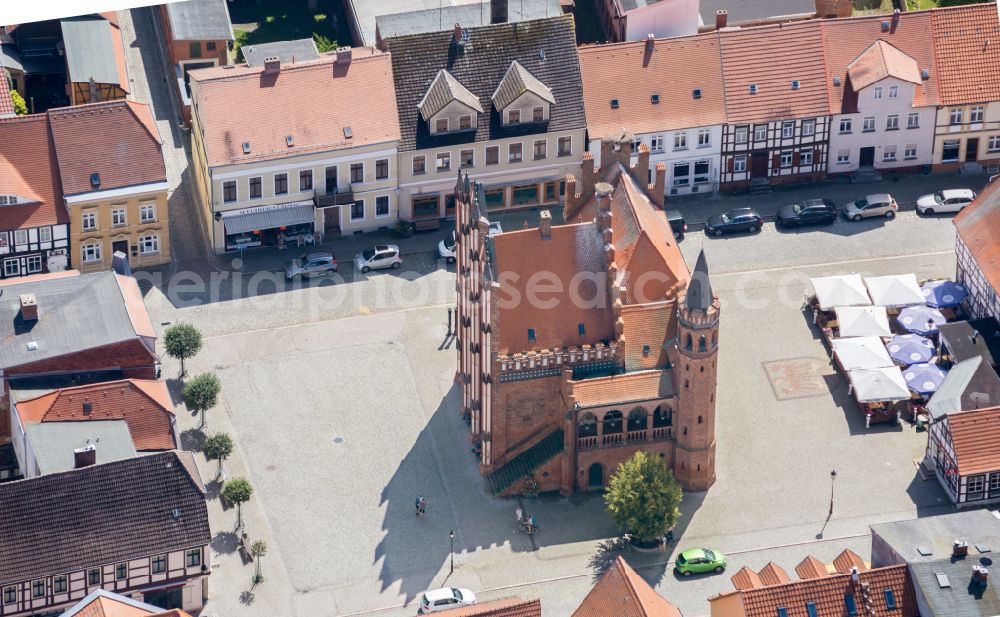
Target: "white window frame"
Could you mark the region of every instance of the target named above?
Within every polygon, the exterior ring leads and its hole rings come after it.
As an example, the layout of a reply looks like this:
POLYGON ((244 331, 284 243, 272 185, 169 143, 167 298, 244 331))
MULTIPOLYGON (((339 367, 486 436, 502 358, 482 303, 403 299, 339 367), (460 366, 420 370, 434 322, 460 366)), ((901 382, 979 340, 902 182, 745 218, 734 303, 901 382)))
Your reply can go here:
POLYGON ((883 86, 876 86, 873 90, 873 100, 879 100, 883 98, 883 86))
POLYGON ((793 164, 793 151, 782 151, 779 156, 779 168, 791 168, 793 164))
POLYGON ((897 159, 897 147, 894 145, 885 145, 883 151, 883 162, 895 162, 897 159))
POLYGON ((44 226, 39 228, 38 227, 38 232, 39 242, 52 242, 52 231, 51 227, 44 226))
POLYGON ((693 163, 689 161, 679 161, 673 163, 671 170, 672 180, 672 186, 677 187, 688 186, 691 182, 693 175, 693 163), (682 176, 678 176, 676 172, 679 166, 687 166, 688 173, 682 176))
POLYGON ((119 207, 117 208, 113 208, 111 213, 112 215, 112 227, 122 227, 127 226, 127 209, 124 207, 119 207), (120 214, 120 221, 119 219, 120 214))
POLYGON ((917 144, 906 144, 904 148, 904 160, 912 160, 917 158, 917 144))
POLYGON ((863 127, 862 132, 874 132, 876 129, 876 116, 868 116, 863 118, 863 127))
POLYGON ((519 163, 524 161, 523 153, 523 143, 518 142, 508 144, 508 163, 519 163), (518 156, 515 160, 514 155, 514 148, 516 145, 518 148, 518 156))
POLYGON ((919 112, 909 112, 907 119, 907 129, 919 128, 919 112))
POLYGON ((964 116, 964 108, 951 108, 949 112, 949 125, 958 125, 962 124, 964 116))
POLYGON ((298 170, 297 177, 297 184, 299 193, 306 192, 312 192, 315 187, 315 176, 311 168, 307 168, 298 170), (302 172, 309 172, 309 176, 311 188, 304 189, 302 186, 302 172))
POLYGON ((21 246, 29 244, 29 233, 27 229, 14 229, 14 242, 15 246, 21 246))
POLYGON ((890 85, 888 89, 888 98, 892 99, 898 97, 899 87, 898 85, 890 85))
POLYGON ((94 263, 102 261, 102 247, 100 243, 95 243, 91 242, 81 246, 81 258, 84 263, 94 263))
POLYGON ((795 121, 786 121, 782 123, 782 138, 789 138, 794 137, 795 127, 795 121))
POLYGON ((1000 151, 1000 135, 991 135, 988 139, 988 152, 996 152, 1000 151))
POLYGON ((1000 472, 991 472, 989 475, 989 488, 991 495, 994 494, 994 491, 1000 491, 1000 472))
POLYGON ((222 182, 222 193, 223 203, 235 203, 239 201, 238 183, 234 180, 228 180, 222 182), (235 194, 233 199, 226 199, 226 189, 228 185, 232 185, 234 189, 234 194, 235 194))
POLYGON ((850 149, 839 149, 837 157, 837 164, 850 164, 850 149))
POLYGON ((151 223, 156 221, 156 202, 146 202, 144 203, 140 203, 140 223, 151 223), (147 210, 151 214, 147 217, 147 210))
POLYGON ((712 171, 711 159, 701 159, 693 162, 692 172, 693 184, 700 185, 709 183, 712 171), (707 170, 705 174, 699 175, 697 171, 698 164, 703 164, 707 165, 707 170))
POLYGON ((511 109, 506 112, 508 126, 509 125, 517 125, 521 123, 521 109, 511 109), (516 121, 511 119, 511 116, 514 114, 518 115, 516 121))
POLYGON ((437 172, 446 171, 451 169, 450 161, 451 157, 451 151, 447 151, 445 152, 439 152, 435 154, 435 171, 437 172))
POLYGON ((987 478, 985 474, 974 474, 976 475, 971 475, 967 478, 966 487, 966 493, 981 493, 985 491, 987 478))
POLYGON ((735 143, 739 144, 748 142, 750 127, 745 125, 735 127, 734 133, 734 137, 735 143))
POLYGON ((436 134, 445 133, 449 132, 449 119, 446 117, 442 118, 436 118, 434 122, 434 133, 436 134), (444 129, 439 128, 443 122, 444 129))
POLYGON ((898 114, 889 114, 886 118, 886 130, 899 130, 899 118, 898 114))
POLYGON ((734 163, 733 167, 734 173, 745 173, 747 169, 747 159, 746 155, 740 155, 734 157, 734 163))
POLYGON ((81 213, 81 229, 84 231, 94 231, 98 229, 97 222, 97 212, 93 210, 81 213))
POLYGON ((349 211, 349 217, 350 221, 359 221, 365 219, 365 210, 366 206, 365 199, 356 199, 352 205, 349 211), (357 205, 359 202, 361 205, 361 216, 357 217, 354 216, 354 205, 357 205))
POLYGON ((802 136, 813 136, 816 131, 816 120, 814 119, 802 120, 802 136))
POLYGON ((946 140, 942 142, 942 162, 956 162, 960 160, 961 154, 961 140, 946 140), (945 159, 944 156, 944 151, 950 148, 949 144, 954 144, 954 149, 956 153, 955 158, 945 159))
MULTIPOLYGON (((541 139, 539 140, 534 140, 533 145, 533 155, 532 160, 545 160, 547 157, 547 139, 541 139), (542 151, 541 157, 538 154, 538 147, 541 143, 542 151)), ((641 145, 641 140, 639 142, 641 145)), ((636 150, 632 150, 635 152, 636 150)))
POLYGON ((662 134, 660 134, 651 136, 650 141, 650 150, 653 152, 660 152, 663 150, 664 138, 662 134))
POLYGON ((676 132, 673 135, 674 139, 674 143, 673 150, 682 150, 687 149, 687 132, 676 132))
POLYGON ((639 152, 639 148, 643 142, 641 137, 634 137, 632 141, 631 148, 631 153, 636 154, 639 152))
POLYGON ((28 274, 37 273, 42 271, 42 258, 40 254, 33 254, 26 257, 26 271, 28 274), (35 265, 33 267, 33 261, 35 265))
POLYGON ((157 234, 150 234, 139 237, 138 241, 139 253, 143 255, 157 254, 160 252, 159 235, 157 234), (147 244, 151 247, 152 248, 147 248, 147 244))
POLYGON ((254 176, 249 178, 248 179, 248 200, 252 200, 263 199, 263 176, 254 176), (260 188, 260 194, 254 197, 252 188, 254 180, 258 180, 260 188))
POLYGON ((3 260, 4 276, 8 277, 16 276, 20 275, 20 260, 17 258, 9 258, 3 260))
POLYGON ((812 165, 813 161, 814 151, 811 149, 807 149, 805 150, 800 150, 800 166, 812 165))
POLYGON ((753 135, 754 141, 767 141, 768 128, 768 124, 759 124, 754 126, 753 131, 753 135))
POLYGON ((969 123, 982 123, 984 115, 984 106, 975 106, 970 109, 970 116, 969 123))
POLYGON ((711 147, 711 133, 710 129, 699 129, 698 136, 698 147, 711 147))
POLYGON ((853 127, 853 122, 852 118, 841 118, 839 125, 839 134, 847 134, 852 133, 853 127))

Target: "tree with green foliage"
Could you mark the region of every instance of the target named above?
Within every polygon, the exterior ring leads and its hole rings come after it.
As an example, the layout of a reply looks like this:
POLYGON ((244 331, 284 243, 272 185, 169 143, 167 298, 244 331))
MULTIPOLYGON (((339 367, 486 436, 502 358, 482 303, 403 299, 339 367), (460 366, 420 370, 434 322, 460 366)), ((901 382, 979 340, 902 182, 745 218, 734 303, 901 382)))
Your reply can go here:
POLYGON ((15 114, 18 115, 28 115, 28 110, 27 105, 24 99, 18 91, 11 89, 11 98, 15 114))
POLYGON ((221 385, 215 373, 204 373, 197 376, 185 384, 182 393, 183 398, 188 409, 201 414, 201 426, 205 427, 205 412, 217 404, 221 385))
POLYGON ((254 585, 263 582, 263 577, 261 573, 261 566, 260 559, 267 554, 267 545, 265 541, 261 540, 257 540, 250 545, 250 554, 254 557, 256 568, 256 572, 253 581, 254 585))
POLYGON ((249 482, 243 478, 235 478, 225 484, 222 491, 222 497, 228 502, 237 505, 238 511, 238 526, 242 524, 241 505, 249 500, 253 492, 253 488, 249 482))
POLYGON ((170 327, 165 331, 164 342, 166 353, 181 362, 181 376, 185 376, 185 359, 192 357, 200 351, 202 344, 202 336, 199 330, 190 324, 181 323, 170 327))
POLYGON ((223 465, 224 460, 231 455, 233 448, 233 443, 231 437, 225 433, 218 433, 206 439, 202 449, 208 461, 214 459, 219 461, 217 477, 225 478, 224 474, 223 465))
POLYGON ((679 506, 683 496, 682 490, 663 460, 653 453, 637 452, 634 456, 620 465, 611 479, 605 494, 606 506, 612 518, 622 531, 645 543, 659 541, 675 524, 680 515, 679 506))

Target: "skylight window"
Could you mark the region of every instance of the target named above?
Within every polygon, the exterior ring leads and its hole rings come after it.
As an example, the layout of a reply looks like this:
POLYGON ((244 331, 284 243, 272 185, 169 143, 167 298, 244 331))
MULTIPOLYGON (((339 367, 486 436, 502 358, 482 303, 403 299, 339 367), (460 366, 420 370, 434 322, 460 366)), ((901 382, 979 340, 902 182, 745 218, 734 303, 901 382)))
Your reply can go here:
POLYGON ((96 172, 90 173, 90 181, 93 187, 99 187, 101 183, 100 173, 96 172))
POLYGON ((536 333, 534 328, 529 328, 528 331, 528 340, 533 343, 536 339, 536 333))
POLYGON ((660 103, 660 95, 658 94, 652 94, 651 97, 651 103, 655 105, 660 103))
POLYGON ((614 109, 618 109, 619 107, 619 99, 615 98, 616 99, 611 99, 610 104, 611 108, 614 109))
POLYGON ((751 94, 755 94, 759 91, 758 90, 757 84, 750 84, 749 87, 749 93, 751 94))
POLYGON ((294 140, 293 136, 287 134, 286 139, 286 146, 291 148, 294 144, 294 140))
POLYGON ((699 88, 695 88, 697 89, 693 89, 692 94, 694 99, 700 99, 702 96, 702 90, 699 88))
POLYGON ((353 132, 351 127, 349 126, 345 126, 343 130, 345 138, 350 139, 353 137, 353 132))
POLYGON ((242 145, 242 150, 244 154, 249 154, 251 151, 251 147, 250 142, 243 142, 242 145))
POLYGON ((788 613, 786 607, 782 606, 777 608, 777 617, 788 617, 788 613))
POLYGON ((800 81, 798 80, 794 80, 791 82, 791 86, 792 90, 796 90, 800 89, 801 85, 800 81))
POLYGON ((891 588, 886 588, 884 591, 885 601, 886 599, 886 605, 888 609, 892 610, 897 608, 897 606, 893 591, 891 588))
POLYGON ((580 336, 584 336, 586 333, 585 324, 583 323, 579 323, 578 326, 578 332, 580 336))
POLYGON ((845 596, 845 605, 848 615, 852 617, 857 615, 857 605, 853 594, 849 594, 845 596))
POLYGON ((806 602, 806 608, 808 617, 818 617, 817 610, 815 602, 806 602))

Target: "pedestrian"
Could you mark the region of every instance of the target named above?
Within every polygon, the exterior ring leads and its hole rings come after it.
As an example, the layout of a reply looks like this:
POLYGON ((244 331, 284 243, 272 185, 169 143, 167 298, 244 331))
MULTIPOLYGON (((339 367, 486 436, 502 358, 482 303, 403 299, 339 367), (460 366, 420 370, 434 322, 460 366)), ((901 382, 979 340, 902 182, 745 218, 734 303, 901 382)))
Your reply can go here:
POLYGON ((419 516, 422 514, 421 507, 421 505, 423 501, 423 497, 419 495, 416 498, 415 506, 416 508, 416 515, 419 516))
POLYGON ((419 499, 419 504, 420 514, 422 515, 426 514, 426 507, 427 503, 425 498, 422 495, 419 499))

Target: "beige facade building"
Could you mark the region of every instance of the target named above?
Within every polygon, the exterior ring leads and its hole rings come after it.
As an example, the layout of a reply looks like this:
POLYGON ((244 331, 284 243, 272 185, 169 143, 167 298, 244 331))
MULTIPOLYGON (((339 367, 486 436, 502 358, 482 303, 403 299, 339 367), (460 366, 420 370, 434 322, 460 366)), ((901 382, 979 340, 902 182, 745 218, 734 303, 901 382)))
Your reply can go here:
POLYGON ((191 73, 193 109, 192 132, 195 185, 215 253, 267 246, 314 245, 327 236, 389 228, 396 222, 397 148, 399 133, 389 54, 343 48, 317 60, 284 64, 275 59, 260 67, 241 66, 199 70, 191 73), (350 96, 351 104, 335 103, 350 96))
POLYGON ((389 38, 384 45, 394 54, 393 65, 396 99, 400 115, 399 180, 399 218, 413 222, 418 229, 438 227, 441 220, 455 218, 454 177, 459 168, 484 187, 486 209, 492 211, 562 204, 566 174, 578 175, 584 149, 586 124, 572 17, 562 16, 532 21, 465 28, 457 24, 454 30, 389 38))

